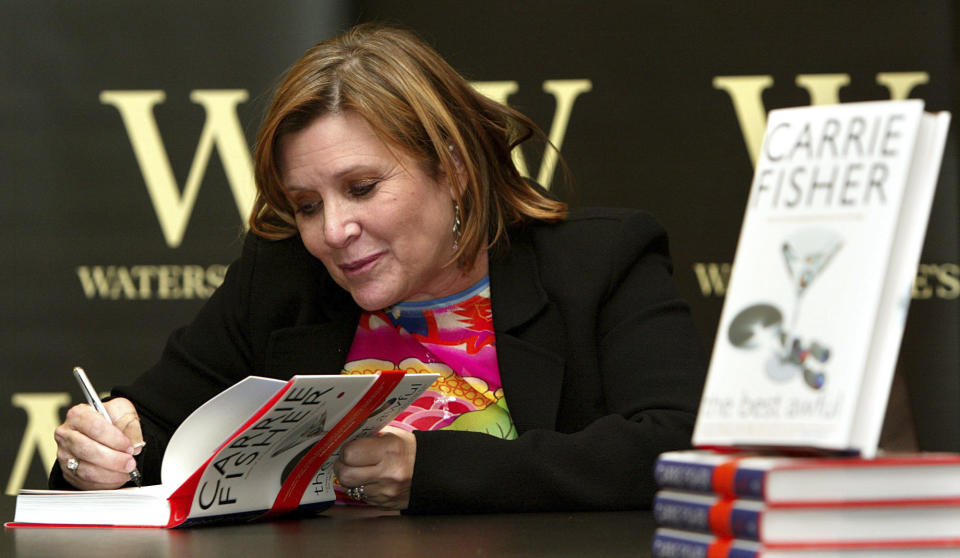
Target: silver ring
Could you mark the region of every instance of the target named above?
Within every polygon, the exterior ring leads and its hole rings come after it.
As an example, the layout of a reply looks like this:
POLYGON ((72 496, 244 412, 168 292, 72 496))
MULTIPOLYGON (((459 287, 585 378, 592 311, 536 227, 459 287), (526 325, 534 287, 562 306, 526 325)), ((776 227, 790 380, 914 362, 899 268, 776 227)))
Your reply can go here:
POLYGON ((364 484, 353 488, 348 488, 346 491, 347 495, 352 499, 356 501, 362 502, 366 502, 366 497, 364 484))
POLYGON ((70 472, 75 473, 78 469, 79 465, 79 461, 75 457, 71 457, 67 460, 66 467, 70 472))

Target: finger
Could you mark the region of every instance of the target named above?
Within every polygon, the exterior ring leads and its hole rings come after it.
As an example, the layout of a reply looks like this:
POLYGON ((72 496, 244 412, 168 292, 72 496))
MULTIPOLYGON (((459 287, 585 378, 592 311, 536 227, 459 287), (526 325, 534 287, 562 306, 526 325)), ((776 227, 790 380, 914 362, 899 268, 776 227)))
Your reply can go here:
POLYGON ((383 478, 365 483, 357 486, 363 486, 363 501, 370 505, 376 506, 382 509, 401 510, 406 509, 409 504, 409 483, 402 483, 383 478))
POLYGON ((71 457, 90 463, 100 468, 120 473, 128 473, 136 467, 135 459, 128 453, 119 451, 99 443, 87 437, 82 433, 75 430, 66 429, 62 430, 58 429, 54 434, 58 444, 58 457, 65 461, 71 457))
POLYGON ((387 434, 391 434, 400 435, 410 434, 410 431, 390 425, 389 424, 380 429, 376 436, 382 436, 387 434))
POLYGON ((373 485, 372 493, 368 492, 366 500, 368 504, 376 506, 382 509, 395 510, 405 510, 409 505, 409 486, 405 487, 400 487, 399 485, 383 484, 373 485))
POLYGON ((381 431, 377 436, 358 439, 344 446, 340 458, 346 465, 355 466, 368 466, 386 461, 405 462, 409 461, 411 468, 416 452, 416 439, 412 433, 402 430, 394 431, 381 431))
POLYGON ((121 473, 130 472, 135 465, 135 461, 128 451, 129 441, 123 434, 87 405, 80 405, 67 412, 68 418, 66 422, 55 429, 54 435, 62 465, 71 457, 90 462, 99 467, 121 473), (104 431, 114 438, 119 438, 122 450, 102 443, 100 439, 104 431))
POLYGON ((103 490, 119 488, 128 483, 130 479, 128 474, 122 474, 104 469, 88 462, 78 460, 78 467, 74 470, 69 470, 62 462, 64 478, 74 486, 84 490, 103 490))
POLYGON ((81 461, 79 461, 77 469, 73 471, 64 468, 64 478, 74 486, 84 490, 105 490, 116 489, 121 487, 130 481, 129 475, 125 475, 103 469, 93 464, 81 461))
POLYGON ((64 424, 68 429, 78 432, 100 444, 121 452, 133 454, 134 450, 133 446, 134 442, 118 428, 107 420, 89 405, 82 404, 75 406, 68 410, 66 420, 64 424))
POLYGON ((341 485, 346 488, 354 488, 362 485, 367 486, 371 486, 377 482, 380 477, 380 469, 378 465, 358 467, 342 465, 338 468, 335 464, 335 471, 341 485))
MULTIPOLYGON (((103 467, 95 462, 83 460, 75 455, 66 445, 58 447, 57 458, 62 469, 64 478, 73 485, 79 488, 87 490, 92 489, 111 489, 121 487, 129 481, 129 473, 103 467), (78 466, 72 470, 69 465, 72 460, 76 460, 78 466)), ((128 459, 132 461, 131 457, 124 454, 118 454, 128 459)))
POLYGON ((339 460, 345 465, 353 467, 359 467, 375 465, 383 459, 387 449, 385 439, 377 437, 368 437, 355 440, 347 444, 342 448, 339 460))
POLYGON ((138 455, 145 444, 140 423, 140 419, 135 407, 130 401, 124 398, 117 398, 109 401, 104 404, 112 418, 115 426, 131 441, 133 449, 133 455, 138 455))

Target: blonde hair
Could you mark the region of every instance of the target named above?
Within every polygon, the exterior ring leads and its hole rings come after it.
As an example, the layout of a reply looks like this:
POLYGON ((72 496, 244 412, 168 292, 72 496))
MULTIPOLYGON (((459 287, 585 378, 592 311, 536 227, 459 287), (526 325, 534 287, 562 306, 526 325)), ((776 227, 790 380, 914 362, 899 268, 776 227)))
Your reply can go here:
POLYGON ((400 147, 433 172, 441 171, 450 179, 455 199, 461 210, 461 236, 454 258, 462 269, 471 266, 480 251, 505 238, 507 226, 530 220, 559 221, 566 216, 567 207, 521 177, 511 158, 512 149, 535 134, 545 140, 544 134, 529 118, 509 107, 482 96, 430 47, 407 30, 376 24, 363 24, 311 48, 292 66, 277 89, 260 130, 255 151, 255 176, 258 193, 249 222, 253 233, 276 240, 297 234, 293 208, 284 191, 279 168, 279 147, 282 136, 302 130, 324 114, 352 111, 366 119, 385 144, 400 147))

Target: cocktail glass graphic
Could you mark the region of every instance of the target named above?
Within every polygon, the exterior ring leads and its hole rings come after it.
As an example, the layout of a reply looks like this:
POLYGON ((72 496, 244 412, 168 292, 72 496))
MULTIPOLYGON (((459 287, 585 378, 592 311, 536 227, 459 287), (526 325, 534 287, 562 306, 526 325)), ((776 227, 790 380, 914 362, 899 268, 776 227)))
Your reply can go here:
POLYGON ((805 342, 801 335, 796 334, 800 310, 805 294, 813 282, 821 275, 843 244, 843 238, 831 230, 805 227, 784 240, 781 250, 788 273, 794 284, 794 303, 789 327, 785 327, 783 315, 775 305, 763 303, 752 305, 739 312, 728 328, 728 339, 734 346, 744 349, 759 349, 770 354, 766 362, 766 375, 775 381, 787 381, 799 373, 807 385, 814 389, 821 389, 826 381, 825 363, 830 359, 830 348, 817 341, 805 342))
POLYGON ((804 295, 812 283, 823 271, 842 246, 842 238, 832 230, 809 228, 798 231, 782 243, 782 253, 788 273, 794 281, 796 298, 793 315, 791 319, 791 328, 795 328, 798 320, 800 306, 804 295))

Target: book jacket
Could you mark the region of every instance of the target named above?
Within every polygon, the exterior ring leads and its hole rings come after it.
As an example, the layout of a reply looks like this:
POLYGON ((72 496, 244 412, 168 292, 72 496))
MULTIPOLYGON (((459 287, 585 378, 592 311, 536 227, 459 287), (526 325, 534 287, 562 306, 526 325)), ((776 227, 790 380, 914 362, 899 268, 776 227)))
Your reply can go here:
POLYGON ((911 100, 791 108, 771 111, 751 188, 694 436, 695 446, 810 446, 871 456, 875 451, 935 185, 943 146, 925 139, 923 101, 911 100))

